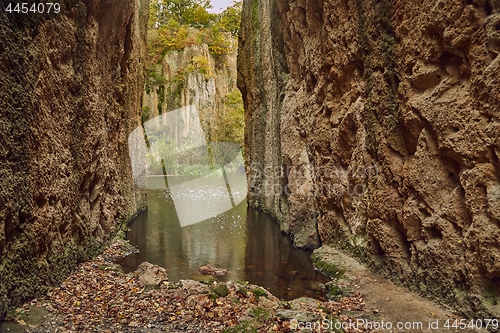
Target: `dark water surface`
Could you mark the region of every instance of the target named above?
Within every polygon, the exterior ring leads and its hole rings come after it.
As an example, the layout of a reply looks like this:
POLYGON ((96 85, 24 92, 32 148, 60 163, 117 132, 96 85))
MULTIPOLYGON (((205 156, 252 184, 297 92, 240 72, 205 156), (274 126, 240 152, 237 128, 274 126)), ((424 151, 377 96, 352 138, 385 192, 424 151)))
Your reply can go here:
MULTIPOLYGON (((130 243, 138 247, 140 253, 128 256, 120 262, 126 272, 134 271, 141 262, 146 261, 165 267, 169 276, 169 280, 175 282, 182 279, 206 280, 210 278, 197 272, 199 267, 207 264, 228 269, 230 273, 217 279, 224 281, 231 280, 244 280, 264 287, 276 296, 287 300, 304 296, 324 299, 324 294, 317 285, 329 281, 327 277, 314 270, 309 258, 310 252, 293 248, 291 240, 280 232, 278 224, 266 214, 248 207, 245 200, 230 210, 213 218, 181 228, 173 200, 168 190, 147 190, 149 210, 140 214, 131 224, 128 236, 130 243)), ((190 207, 195 212, 198 207, 190 207)))

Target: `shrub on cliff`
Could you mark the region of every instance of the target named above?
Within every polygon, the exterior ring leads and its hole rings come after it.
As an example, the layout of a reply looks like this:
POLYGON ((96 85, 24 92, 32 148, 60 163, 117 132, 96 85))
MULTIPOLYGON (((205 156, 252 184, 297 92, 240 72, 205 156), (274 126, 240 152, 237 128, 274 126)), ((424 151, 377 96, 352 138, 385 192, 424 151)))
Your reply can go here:
POLYGON ((156 38, 150 45, 150 59, 152 63, 158 63, 168 51, 180 50, 189 45, 194 44, 207 44, 211 53, 217 60, 233 51, 235 46, 230 40, 233 37, 237 36, 240 24, 242 7, 241 2, 236 2, 220 14, 209 13, 208 10, 212 7, 208 1, 194 0, 158 0, 151 5, 151 9, 149 27, 157 30, 156 38), (197 33, 190 33, 190 28, 196 29, 197 33))

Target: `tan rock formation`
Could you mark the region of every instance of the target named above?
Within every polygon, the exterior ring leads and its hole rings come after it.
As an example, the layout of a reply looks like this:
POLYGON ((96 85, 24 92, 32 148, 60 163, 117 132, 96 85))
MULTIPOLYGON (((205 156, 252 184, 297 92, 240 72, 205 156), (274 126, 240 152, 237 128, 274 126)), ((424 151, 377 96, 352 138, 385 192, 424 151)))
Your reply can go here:
MULTIPOLYGON (((145 88, 143 100, 143 111, 149 114, 142 116, 145 120, 185 106, 195 105, 197 109, 205 131, 209 133, 217 113, 221 111, 225 96, 236 89, 236 52, 228 54, 222 59, 215 59, 210 52, 207 44, 192 44, 179 51, 168 51, 161 63, 154 67, 155 77, 160 78, 157 82, 149 80, 151 84, 145 88)), ((191 33, 195 33, 196 29, 191 29, 191 33)))
POLYGON ((96 0, 60 1, 61 14, 32 14, 6 13, 3 7, 0 11, 0 260, 0 320, 9 306, 19 305, 28 298, 40 295, 50 286, 58 283, 81 261, 97 253, 105 241, 145 205, 144 196, 135 190, 128 157, 127 138, 129 132, 140 124, 140 106, 144 76, 142 61, 145 54, 145 31, 148 14, 148 1, 128 0, 118 3, 96 0))
POLYGON ((472 315, 500 316, 500 226, 499 222, 500 182, 500 66, 499 47, 500 7, 497 1, 383 1, 362 0, 304 1, 245 1, 238 64, 240 72, 239 81, 246 107, 246 150, 251 204, 271 213, 279 220, 283 230, 291 233, 297 247, 316 247, 320 242, 332 244, 356 255, 387 275, 415 290, 440 299, 472 315))
POLYGON ((138 267, 134 274, 139 278, 139 282, 143 287, 150 286, 157 286, 164 282, 168 282, 168 275, 165 269, 159 266, 152 264, 148 262, 142 262, 138 267))

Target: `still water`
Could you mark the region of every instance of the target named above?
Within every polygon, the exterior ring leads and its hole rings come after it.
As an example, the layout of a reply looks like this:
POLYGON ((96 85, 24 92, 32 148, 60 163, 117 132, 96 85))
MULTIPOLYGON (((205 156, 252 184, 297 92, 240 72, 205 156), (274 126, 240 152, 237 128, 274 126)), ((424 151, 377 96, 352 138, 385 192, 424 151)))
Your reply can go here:
MULTIPOLYGON (((128 256, 120 262, 126 272, 134 271, 141 262, 146 261, 165 267, 171 281, 175 282, 181 279, 208 280, 208 277, 197 272, 199 267, 208 264, 229 270, 228 275, 216 278, 223 281, 232 280, 244 280, 264 287, 277 297, 287 300, 304 296, 324 299, 324 293, 319 289, 318 284, 328 282, 328 278, 314 269, 309 258, 310 252, 294 248, 290 239, 281 233, 278 225, 269 215, 247 207, 245 199, 231 209, 209 219, 196 223, 181 227, 175 203, 181 199, 168 190, 159 190, 147 189, 149 210, 140 214, 131 224, 128 236, 131 243, 139 249, 140 253, 128 256)), ((187 207, 195 214, 200 207, 187 207)))

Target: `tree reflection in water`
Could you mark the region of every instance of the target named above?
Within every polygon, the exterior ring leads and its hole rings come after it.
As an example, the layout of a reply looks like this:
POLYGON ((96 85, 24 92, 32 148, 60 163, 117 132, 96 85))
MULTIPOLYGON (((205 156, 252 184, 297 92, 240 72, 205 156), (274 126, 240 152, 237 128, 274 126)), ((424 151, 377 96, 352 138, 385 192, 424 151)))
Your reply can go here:
POLYGON ((139 248, 140 253, 128 256, 120 263, 126 272, 134 271, 141 262, 146 261, 165 267, 168 272, 170 281, 177 281, 183 279, 208 280, 207 276, 201 275, 198 271, 199 267, 207 264, 228 269, 230 273, 219 280, 244 280, 263 286, 276 296, 287 300, 303 296, 322 298, 323 294, 318 294, 317 283, 325 283, 329 279, 314 270, 309 258, 310 252, 293 248, 291 240, 285 235, 281 234, 278 224, 266 214, 248 207, 244 201, 232 209, 211 219, 181 228, 173 203, 166 190, 147 190, 149 210, 139 215, 133 222, 128 236, 131 243, 139 248))

